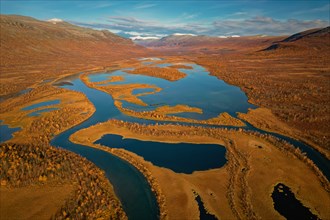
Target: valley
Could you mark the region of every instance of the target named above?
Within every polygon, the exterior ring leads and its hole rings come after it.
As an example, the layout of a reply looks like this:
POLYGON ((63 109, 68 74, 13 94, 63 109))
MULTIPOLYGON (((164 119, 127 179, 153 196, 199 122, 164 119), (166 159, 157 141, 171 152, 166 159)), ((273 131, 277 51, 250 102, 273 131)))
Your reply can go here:
POLYGON ((1 218, 77 219, 291 219, 297 211, 281 206, 287 201, 279 195, 284 191, 297 201, 299 212, 314 219, 328 219, 330 199, 330 146, 329 67, 330 27, 309 30, 289 36, 249 36, 220 38, 211 36, 173 35, 156 40, 138 40, 134 42, 105 30, 98 30, 74 25, 67 22, 47 22, 24 16, 1 15, 0 134, 0 168, 1 218), (35 201, 16 213, 14 206, 21 207, 30 200, 35 201), (31 207, 37 203, 45 204, 39 209, 31 207))

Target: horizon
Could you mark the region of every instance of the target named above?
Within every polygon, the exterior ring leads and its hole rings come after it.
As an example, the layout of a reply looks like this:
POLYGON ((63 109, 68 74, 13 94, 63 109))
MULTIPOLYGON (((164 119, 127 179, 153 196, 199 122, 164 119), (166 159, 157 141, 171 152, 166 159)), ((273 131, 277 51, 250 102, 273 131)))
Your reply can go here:
POLYGON ((1 1, 1 14, 14 14, 32 17, 41 20, 60 19, 76 25, 97 29, 105 29, 121 36, 133 39, 159 39, 163 37, 175 34, 216 36, 221 37, 225 36, 280 35, 288 35, 308 29, 326 27, 330 25, 329 16, 330 5, 328 1, 290 1, 283 4, 283 1, 252 1, 248 0, 240 1, 190 1, 183 0, 179 1, 76 1, 1 1))
POLYGON ((259 219, 330 219, 330 122, 329 90, 330 86, 330 5, 328 1, 274 0, 189 1, 185 0, 126 1, 26 0, 0 0, 0 168, 0 219, 130 219, 157 220, 178 219, 182 220, 259 219))

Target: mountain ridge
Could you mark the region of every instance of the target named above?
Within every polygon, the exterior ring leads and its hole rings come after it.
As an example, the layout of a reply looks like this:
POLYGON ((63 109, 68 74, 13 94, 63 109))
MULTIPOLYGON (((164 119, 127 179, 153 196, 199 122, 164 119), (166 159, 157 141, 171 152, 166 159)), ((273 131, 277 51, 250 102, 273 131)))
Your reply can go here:
POLYGON ((105 30, 98 30, 77 26, 64 21, 54 23, 47 21, 42 21, 31 17, 16 15, 4 15, 0 14, 0 28, 1 30, 0 43, 1 74, 0 79, 16 77, 17 86, 9 86, 5 80, 0 80, 0 96, 18 92, 23 89, 35 83, 32 79, 42 79, 57 76, 64 73, 73 72, 78 72, 83 70, 103 67, 116 60, 125 59, 143 56, 147 50, 143 47, 135 44, 129 39, 124 38, 105 30))
POLYGON ((327 26, 329 27, 311 29, 296 33, 280 41, 274 42, 273 44, 266 48, 260 51, 270 51, 280 49, 298 49, 298 47, 312 47, 316 48, 321 49, 320 46, 324 45, 329 47, 330 41, 330 26, 327 26), (328 38, 326 39, 324 41, 324 38, 328 38), (301 44, 298 43, 301 42, 301 44))

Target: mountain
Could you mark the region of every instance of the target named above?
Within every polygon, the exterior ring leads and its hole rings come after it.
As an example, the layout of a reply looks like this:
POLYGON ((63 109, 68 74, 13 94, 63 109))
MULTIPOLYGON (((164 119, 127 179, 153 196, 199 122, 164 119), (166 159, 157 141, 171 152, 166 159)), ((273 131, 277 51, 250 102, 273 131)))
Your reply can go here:
POLYGON ((321 50, 325 49, 325 47, 330 49, 330 25, 329 27, 323 28, 312 29, 297 33, 290 36, 280 41, 275 42, 270 46, 262 50, 265 51, 270 51, 278 49, 288 49, 295 50, 305 48, 312 48, 316 50, 321 50))
POLYGON ((12 15, 1 15, 1 51, 7 56, 1 56, 4 62, 10 62, 17 61, 17 56, 23 59, 19 62, 26 60, 27 56, 33 55, 40 57, 46 55, 59 56, 76 56, 76 55, 89 57, 100 54, 115 55, 126 53, 133 54, 143 48, 137 46, 130 40, 116 35, 106 30, 102 30, 100 31, 76 26, 60 20, 41 21, 28 17, 12 15))
POLYGON ((180 52, 188 51, 192 51, 202 53, 224 53, 240 51, 249 50, 253 48, 257 48, 261 49, 270 44, 284 38, 282 37, 256 36, 248 36, 241 37, 236 35, 227 37, 223 36, 218 37, 201 35, 198 36, 194 35, 169 35, 171 36, 164 37, 158 40, 148 40, 134 41, 138 44, 149 48, 157 50, 170 51, 182 51, 180 52))
POLYGON ((141 46, 134 44, 131 40, 116 35, 106 30, 94 30, 73 25, 60 19, 52 19, 48 21, 42 21, 29 17, 13 15, 0 15, 0 21, 1 37, 0 35, 1 51, 0 55, 1 63, 1 78, 16 77, 17 84, 25 86, 8 86, 4 80, 0 80, 0 95, 16 92, 23 87, 29 86, 33 83, 30 78, 43 78, 64 73, 80 71, 107 65, 115 60, 140 56, 146 52, 146 49, 141 46))

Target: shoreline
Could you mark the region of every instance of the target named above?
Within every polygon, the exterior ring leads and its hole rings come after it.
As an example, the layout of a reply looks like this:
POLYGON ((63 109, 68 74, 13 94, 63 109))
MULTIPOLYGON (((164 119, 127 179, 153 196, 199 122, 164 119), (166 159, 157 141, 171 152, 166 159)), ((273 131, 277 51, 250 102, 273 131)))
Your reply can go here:
MULTIPOLYGON (((247 132, 222 129, 201 128, 190 126, 166 125, 140 125, 133 123, 124 122, 116 120, 111 120, 107 122, 101 123, 96 125, 76 132, 70 138, 73 142, 77 141, 95 147, 110 148, 94 144, 92 143, 106 133, 117 134, 121 134, 123 137, 153 141, 166 141, 170 138, 172 142, 179 141, 198 143, 215 143, 224 145, 228 153, 228 164, 221 168, 195 172, 191 174, 178 174, 168 171, 168 169, 155 166, 141 157, 135 154, 122 149, 112 149, 113 152, 124 152, 137 159, 142 164, 148 168, 159 183, 163 192, 164 192, 166 201, 170 201, 173 196, 169 190, 167 185, 163 181, 171 176, 178 176, 171 181, 180 181, 186 178, 191 179, 195 182, 195 177, 200 176, 204 176, 211 181, 210 177, 215 175, 207 176, 212 173, 225 172, 224 170, 233 169, 238 172, 236 165, 242 163, 243 167, 247 166, 247 174, 257 167, 254 165, 257 161, 246 158, 240 151, 244 150, 241 145, 243 140, 247 138, 251 144, 259 140, 268 144, 267 145, 261 144, 267 151, 269 156, 273 154, 272 158, 277 155, 282 155, 280 158, 293 162, 291 158, 295 158, 294 163, 302 167, 308 173, 313 173, 313 181, 321 182, 324 190, 328 193, 330 188, 329 183, 317 170, 313 169, 313 164, 297 150, 289 145, 269 135, 261 135, 256 132, 247 132), (190 132, 195 133, 193 132, 198 131, 197 136, 188 138, 190 132), (231 137, 238 141, 230 142, 231 137), (208 134, 209 141, 207 141, 205 134, 208 134), (274 154, 275 148, 278 153, 274 154), (238 162, 246 160, 248 162, 238 162), (222 138, 223 142, 219 142, 222 138), (252 165, 247 165, 252 162, 252 165), (186 133, 188 135, 182 135, 186 133), (230 156, 234 154, 235 156, 230 156)), ((288 176, 281 174, 277 174, 271 178, 276 178, 276 182, 282 182, 287 183, 296 194, 300 201, 309 204, 309 200, 312 195, 306 194, 307 187, 304 175, 295 170, 293 176, 299 175, 300 185, 293 179, 289 181, 288 176), (297 189, 301 187, 300 184, 306 186, 303 188, 304 194, 298 193, 297 189)), ((213 214, 219 213, 213 207, 205 194, 205 191, 200 191, 198 186, 192 188, 199 192, 203 201, 205 201, 205 208, 213 214)), ((168 205, 169 219, 175 209, 169 202, 168 205)), ((236 186, 236 182, 232 179, 233 192, 240 191, 236 186)), ((233 209, 237 209, 240 213, 244 212, 237 203, 233 209)), ((245 175, 246 180, 242 180, 242 184, 248 184, 250 180, 245 175)), ((248 212, 253 216, 253 209, 251 205, 248 212)), ((261 151, 257 148, 251 152, 264 152, 264 150, 261 151)), ((248 203, 253 198, 246 197, 247 205, 248 203)), ((267 191, 268 192, 274 183, 270 181, 270 185, 267 191)), ((252 172, 251 174, 259 176, 262 174, 252 172)), ((233 202, 235 203, 237 197, 233 196, 233 202)), ((312 205, 308 207, 315 211, 312 205)), ((313 189, 320 192, 320 188, 313 189)), ((267 163, 267 167, 272 164, 267 163)), ((252 157, 258 157, 258 154, 252 157)), ((265 191, 261 194, 265 195, 265 191)), ((238 177, 241 174, 237 173, 238 177)), ((256 146, 254 144, 250 146, 256 146)), ((200 185, 199 181, 197 184, 200 185)), ((291 176, 290 178, 295 178, 291 176)), ((317 203, 314 197, 315 202, 317 203)))

